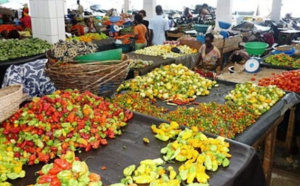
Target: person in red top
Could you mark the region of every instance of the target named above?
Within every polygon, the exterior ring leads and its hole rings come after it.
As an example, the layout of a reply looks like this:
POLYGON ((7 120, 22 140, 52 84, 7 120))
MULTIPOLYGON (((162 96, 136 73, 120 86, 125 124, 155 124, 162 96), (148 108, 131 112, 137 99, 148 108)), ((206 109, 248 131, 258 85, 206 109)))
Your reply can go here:
POLYGON ((84 26, 81 25, 78 21, 74 19, 73 22, 73 24, 71 28, 71 34, 74 36, 81 36, 85 35, 84 26))
POLYGON ((29 14, 29 10, 28 8, 24 8, 23 12, 23 16, 20 20, 21 23, 24 28, 32 29, 30 28, 32 28, 31 21, 31 17, 27 14, 29 14))
POLYGON ((142 25, 143 18, 140 14, 136 14, 134 18, 134 21, 136 26, 134 28, 134 34, 136 39, 135 46, 136 50, 142 49, 146 47, 147 45, 147 29, 145 25, 143 23, 142 25))

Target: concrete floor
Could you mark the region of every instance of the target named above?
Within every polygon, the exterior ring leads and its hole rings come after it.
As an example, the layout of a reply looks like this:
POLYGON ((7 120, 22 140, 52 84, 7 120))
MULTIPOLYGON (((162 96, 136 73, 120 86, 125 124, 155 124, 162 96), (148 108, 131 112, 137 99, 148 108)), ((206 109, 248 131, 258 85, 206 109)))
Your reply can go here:
POLYGON ((272 175, 271 186, 300 186, 300 175, 297 177, 279 169, 274 169, 272 173, 272 175))
MULTIPOLYGON (((280 147, 276 147, 274 166, 272 174, 271 186, 300 186, 300 153, 294 155, 290 155, 284 148, 280 147)), ((297 144, 299 150, 300 148, 300 137, 297 138, 297 144)))

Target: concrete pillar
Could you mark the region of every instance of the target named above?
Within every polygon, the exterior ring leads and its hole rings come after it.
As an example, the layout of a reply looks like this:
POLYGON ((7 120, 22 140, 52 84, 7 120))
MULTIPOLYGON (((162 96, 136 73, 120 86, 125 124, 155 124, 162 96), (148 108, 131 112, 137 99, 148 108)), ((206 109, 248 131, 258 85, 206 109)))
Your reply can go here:
POLYGON ((124 13, 127 13, 130 9, 130 0, 124 0, 124 13))
POLYGON ((64 10, 64 0, 30 0, 29 7, 30 15, 31 13, 32 29, 33 37, 35 37, 46 40, 51 44, 55 43, 60 40, 65 40, 65 33, 64 10))
POLYGON ((271 15, 271 20, 272 20, 278 23, 280 21, 281 15, 282 0, 273 0, 272 4, 271 15))
POLYGON ((149 20, 156 16, 155 9, 155 8, 157 4, 157 0, 143 0, 143 8, 146 12, 147 14, 147 18, 145 19, 149 20))
POLYGON ((219 21, 227 22, 228 23, 232 23, 232 8, 233 0, 219 0, 217 1, 216 14, 216 29, 219 29, 218 22, 219 21))

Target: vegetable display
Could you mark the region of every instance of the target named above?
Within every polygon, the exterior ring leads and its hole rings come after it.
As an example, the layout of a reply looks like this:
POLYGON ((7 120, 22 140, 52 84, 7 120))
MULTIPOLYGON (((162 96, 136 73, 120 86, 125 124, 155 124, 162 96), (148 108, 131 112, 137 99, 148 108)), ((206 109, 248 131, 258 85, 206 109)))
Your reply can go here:
POLYGON ((208 181, 210 177, 208 175, 205 171, 217 171, 219 167, 228 167, 230 163, 229 143, 225 142, 224 138, 219 137, 215 139, 211 138, 208 138, 194 127, 190 129, 187 128, 183 130, 179 129, 179 124, 175 122, 171 122, 170 124, 163 123, 158 126, 153 125, 151 128, 156 138, 164 141, 173 140, 165 147, 161 149, 161 154, 163 154, 163 159, 160 158, 156 159, 148 159, 141 161, 139 166, 131 165, 123 170, 124 177, 121 181, 121 183, 113 184, 110 186, 134 186, 144 184, 152 186, 173 186, 188 185, 203 186, 209 185, 208 181), (165 164, 169 163, 173 163, 174 160, 178 162, 182 163, 177 172, 172 166, 165 164))
POLYGON ((282 90, 273 85, 267 86, 266 87, 258 86, 250 82, 249 82, 241 84, 237 84, 235 90, 233 90, 224 98, 228 101, 231 101, 239 105, 251 106, 251 107, 256 115, 260 115, 266 112, 267 111, 278 101, 285 95, 285 92, 282 90))
POLYGON ((278 75, 274 75, 271 77, 267 78, 263 78, 259 80, 259 85, 262 86, 276 85, 277 87, 287 91, 291 91, 295 92, 300 93, 300 70, 296 70, 294 71, 288 71, 278 75))
POLYGON ((10 24, 1 24, 0 27, 0 33, 2 33, 4 31, 8 31, 17 30, 22 31, 23 30, 22 26, 17 26, 10 24))
POLYGON ((18 158, 23 162, 27 162, 31 165, 41 162, 46 162, 58 155, 65 154, 68 150, 75 151, 82 147, 86 151, 99 148, 99 146, 108 144, 106 138, 113 138, 117 135, 121 134, 120 128, 126 125, 126 122, 131 118, 133 114, 121 108, 116 104, 110 103, 104 100, 104 98, 96 96, 89 92, 80 94, 78 90, 67 90, 65 91, 56 91, 54 94, 45 96, 41 98, 34 98, 32 102, 27 104, 10 118, 1 124, 4 129, 2 133, 13 147, 14 157, 18 158))
POLYGON ((97 48, 97 45, 92 43, 93 42, 84 42, 71 40, 69 41, 60 41, 54 44, 51 49, 50 53, 50 57, 51 56, 63 62, 68 62, 73 61, 73 58, 84 55, 96 52, 97 48))
POLYGON ((283 66, 295 68, 300 68, 300 62, 299 58, 298 60, 293 58, 286 54, 282 54, 284 53, 280 54, 272 55, 266 58, 265 61, 265 62, 269 63, 273 65, 279 66, 283 66))
POLYGON ((132 69, 138 69, 147 67, 152 66, 154 62, 153 61, 149 61, 138 59, 132 59, 130 60, 129 61, 131 70, 132 69))
POLYGON ((133 92, 129 92, 124 94, 119 94, 115 96, 112 100, 112 102, 116 103, 121 107, 123 107, 130 110, 138 112, 155 117, 159 118, 163 118, 164 113, 168 110, 162 107, 159 107, 154 104, 157 101, 154 99, 144 98, 138 93, 133 92))
MULTIPOLYGON (((22 170, 23 163, 15 158, 14 155, 12 147, 2 143, 7 141, 6 140, 5 137, 1 135, 0 138, 0 185, 11 185, 5 181, 8 179, 12 180, 25 177, 25 172, 26 171, 22 170)), ((3 130, 4 129, 0 129, 1 133, 3 130)))
POLYGON ((190 70, 186 67, 180 64, 179 65, 171 64, 173 65, 164 66, 156 69, 144 76, 139 76, 135 78, 120 85, 118 91, 125 89, 129 89, 134 92, 139 92, 142 97, 149 97, 151 100, 155 97, 164 100, 178 104, 185 104, 194 100, 198 96, 202 96, 209 95, 209 91, 217 82, 206 79, 202 77, 198 74, 190 70))
POLYGON ((97 174, 90 172, 86 163, 81 161, 75 156, 74 152, 69 151, 64 155, 62 155, 59 159, 55 159, 53 163, 48 164, 44 165, 38 173, 39 177, 37 178, 37 182, 34 186, 82 186, 102 186, 101 177, 97 174))
POLYGON ((166 114, 166 119, 169 121, 175 121, 182 125, 188 126, 190 127, 195 126, 201 131, 209 132, 210 133, 229 138, 234 138, 238 134, 243 132, 246 128, 255 123, 258 116, 254 114, 249 111, 250 109, 243 106, 239 106, 236 104, 229 103, 225 104, 211 103, 200 103, 197 106, 188 108, 184 107, 179 107, 174 111, 172 111, 166 114))
POLYGON ((224 167, 228 167, 230 163, 229 158, 232 156, 228 153, 229 151, 229 143, 225 142, 224 138, 219 137, 215 139, 207 137, 195 128, 190 129, 186 128, 185 130, 181 131, 175 141, 168 144, 165 148, 161 149, 161 152, 165 161, 175 160, 180 162, 184 162, 179 168, 179 174, 178 178, 183 182, 190 184, 195 183, 195 179, 197 181, 196 183, 204 184, 208 184, 209 177, 205 171, 217 171, 220 166, 224 167))
POLYGON ((15 39, 11 39, 4 41, 0 40, 0 61, 4 61, 19 58, 32 56, 44 53, 52 46, 47 42, 36 38, 31 39, 27 38, 22 40, 15 39))
POLYGON ((175 58, 191 54, 196 53, 197 53, 197 50, 195 49, 190 48, 189 46, 183 45, 178 46, 174 45, 155 45, 139 50, 138 50, 134 53, 138 54, 154 56, 162 56, 164 59, 169 58, 175 58), (176 48, 175 47, 179 49, 180 51, 180 53, 178 53, 172 52, 172 48, 176 48))
POLYGON ((106 39, 109 37, 106 34, 102 33, 101 34, 95 33, 88 33, 82 36, 78 36, 70 38, 67 40, 72 40, 86 42, 92 42, 94 40, 101 40, 106 39))

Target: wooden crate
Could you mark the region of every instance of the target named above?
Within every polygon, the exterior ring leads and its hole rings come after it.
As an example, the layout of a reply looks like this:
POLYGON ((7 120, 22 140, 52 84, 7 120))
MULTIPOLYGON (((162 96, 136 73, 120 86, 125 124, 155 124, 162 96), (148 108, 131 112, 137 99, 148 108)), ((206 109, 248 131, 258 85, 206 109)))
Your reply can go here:
POLYGON ((176 33, 168 32, 167 35, 170 39, 170 37, 173 38, 179 38, 183 36, 185 34, 180 32, 178 33, 176 33))
POLYGON ((180 40, 180 45, 186 45, 190 47, 191 48, 199 50, 200 46, 201 48, 202 43, 198 41, 190 40, 180 40))

